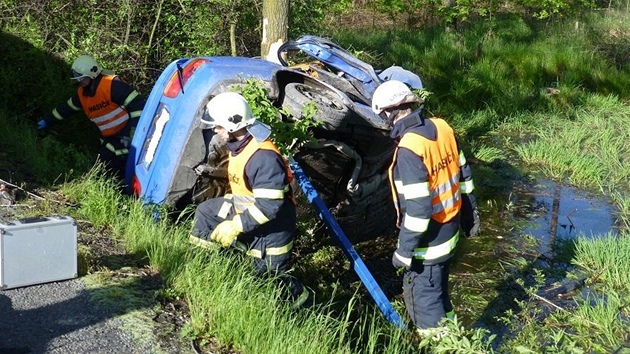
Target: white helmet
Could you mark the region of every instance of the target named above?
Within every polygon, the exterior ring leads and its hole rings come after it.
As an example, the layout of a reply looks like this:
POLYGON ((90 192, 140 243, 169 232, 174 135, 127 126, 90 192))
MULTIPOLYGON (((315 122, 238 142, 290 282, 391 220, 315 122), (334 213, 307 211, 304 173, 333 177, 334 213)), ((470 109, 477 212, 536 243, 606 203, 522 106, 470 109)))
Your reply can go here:
POLYGON ((256 122, 256 120, 248 103, 243 96, 234 92, 223 92, 214 97, 207 103, 205 111, 201 118, 201 122, 209 125, 213 128, 218 125, 224 128, 230 133, 232 133, 243 128, 250 126, 256 122))
POLYGON ((389 80, 379 85, 375 91, 372 100, 372 109, 374 113, 379 114, 383 112, 386 109, 398 106, 407 103, 420 103, 422 102, 410 89, 405 83, 397 80, 389 80))
POLYGON ((89 77, 92 79, 96 78, 102 71, 102 69, 98 63, 89 55, 80 55, 74 62, 72 66, 72 72, 73 76, 72 79, 79 80, 85 77, 89 77))

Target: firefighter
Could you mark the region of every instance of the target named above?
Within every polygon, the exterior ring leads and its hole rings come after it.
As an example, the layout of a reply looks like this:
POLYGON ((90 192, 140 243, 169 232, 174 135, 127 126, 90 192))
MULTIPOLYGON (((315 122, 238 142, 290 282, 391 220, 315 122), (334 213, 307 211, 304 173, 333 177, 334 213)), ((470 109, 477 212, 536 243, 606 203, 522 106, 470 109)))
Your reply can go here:
POLYGON ((38 122, 38 130, 43 130, 64 119, 80 111, 84 112, 87 116, 99 129, 101 136, 100 141, 99 160, 103 162, 108 170, 112 171, 119 178, 124 178, 124 170, 132 137, 145 104, 147 100, 121 78, 107 70, 103 70, 99 64, 89 55, 81 55, 74 62, 72 66, 72 79, 78 86, 76 93, 67 101, 59 104, 53 111, 38 122))
POLYGON ((421 99, 411 91, 407 85, 400 81, 390 80, 378 86, 373 96, 372 110, 386 119, 392 125, 391 136, 397 143, 392 163, 388 171, 392 194, 397 213, 397 224, 399 231, 397 248, 392 257, 393 266, 403 270, 403 291, 405 306, 411 319, 421 335, 436 335, 442 330, 438 325, 443 318, 454 318, 453 307, 449 295, 449 263, 454 254, 461 231, 467 237, 478 234, 480 222, 476 200, 472 192, 474 188, 471 170, 463 153, 459 148, 453 130, 445 120, 438 118, 425 118, 421 99))
POLYGON ((209 101, 201 119, 202 123, 208 124, 220 138, 226 141, 229 152, 228 159, 228 176, 231 189, 231 194, 205 201, 196 208, 192 233, 189 241, 197 246, 206 247, 210 246, 209 242, 216 242, 225 247, 237 247, 252 259, 259 277, 272 276, 278 281, 282 291, 287 292, 296 308, 302 306, 311 299, 309 291, 298 281, 288 273, 296 226, 296 206, 290 185, 292 178, 292 173, 286 161, 269 137, 270 128, 255 119, 248 103, 240 94, 233 92, 226 92, 218 95, 209 101))

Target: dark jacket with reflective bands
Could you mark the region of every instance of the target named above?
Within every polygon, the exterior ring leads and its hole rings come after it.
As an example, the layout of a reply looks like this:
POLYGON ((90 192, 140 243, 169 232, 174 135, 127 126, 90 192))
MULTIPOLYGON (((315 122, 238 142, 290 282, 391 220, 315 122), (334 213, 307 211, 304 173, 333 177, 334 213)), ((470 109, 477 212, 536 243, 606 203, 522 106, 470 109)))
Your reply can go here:
POLYGON ((288 164, 276 147, 270 140, 258 142, 250 136, 247 142, 236 151, 232 149, 232 143, 227 143, 230 150, 228 169, 228 175, 232 192, 233 204, 237 213, 240 214, 240 219, 244 233, 254 233, 256 237, 264 237, 268 235, 274 235, 273 239, 266 240, 266 247, 276 247, 285 246, 292 241, 293 234, 295 227, 295 207, 291 193, 290 185, 292 178, 292 174, 288 164))
POLYGON ((471 171, 463 153, 459 148, 453 130, 444 120, 437 118, 422 118, 422 111, 418 110, 396 122, 391 133, 392 138, 397 140, 398 144, 389 174, 394 202, 398 212, 398 225, 400 229, 397 249, 394 255, 395 262, 400 265, 411 266, 412 258, 429 265, 442 262, 452 257, 459 237, 460 213, 462 206, 462 198, 467 198, 474 188, 471 171))
POLYGON ((127 124, 129 119, 139 119, 146 102, 145 98, 119 77, 114 75, 98 75, 87 88, 79 87, 74 95, 66 102, 60 103, 49 115, 44 118, 49 124, 62 120, 80 111, 84 112, 97 126, 104 137, 113 136, 127 124))

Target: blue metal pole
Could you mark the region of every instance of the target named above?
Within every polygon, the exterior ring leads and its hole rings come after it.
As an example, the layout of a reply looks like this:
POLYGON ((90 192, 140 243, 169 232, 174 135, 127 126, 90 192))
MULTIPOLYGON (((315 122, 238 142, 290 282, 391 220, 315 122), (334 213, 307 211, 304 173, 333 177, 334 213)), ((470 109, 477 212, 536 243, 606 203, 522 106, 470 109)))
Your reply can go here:
POLYGON ((353 268, 367 289, 386 319, 400 328, 405 329, 406 327, 401 318, 391 304, 359 255, 339 225, 336 221, 300 166, 296 161, 291 158, 290 163, 291 168, 301 188, 307 197, 309 201, 315 208, 320 218, 326 225, 331 234, 338 242, 347 258, 352 262, 353 268))

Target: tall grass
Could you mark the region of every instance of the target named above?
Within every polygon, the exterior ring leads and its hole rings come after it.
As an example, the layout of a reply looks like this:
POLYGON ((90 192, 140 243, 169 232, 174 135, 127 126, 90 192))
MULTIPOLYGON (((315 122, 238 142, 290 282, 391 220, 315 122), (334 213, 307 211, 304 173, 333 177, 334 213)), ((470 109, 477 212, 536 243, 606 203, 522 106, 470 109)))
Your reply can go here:
POLYGON ((611 195, 620 212, 620 223, 627 226, 630 214, 627 206, 630 202, 627 191, 630 187, 627 177, 630 173, 630 165, 626 163, 630 155, 630 147, 627 142, 630 137, 630 107, 614 96, 593 95, 588 97, 584 107, 573 108, 568 112, 573 118, 568 120, 560 116, 538 114, 526 116, 533 122, 529 130, 532 134, 529 140, 512 146, 522 161, 541 170, 545 174, 562 181, 566 181, 574 185, 588 188, 593 191, 598 190, 611 195))
POLYGON ((499 15, 495 19, 466 24, 458 31, 448 32, 444 29, 432 28, 412 32, 378 31, 356 33, 341 29, 335 32, 335 37, 341 44, 350 44, 358 50, 373 53, 371 57, 380 59, 372 64, 377 68, 384 68, 392 64, 400 65, 419 74, 427 90, 434 93, 427 101, 427 107, 436 114, 447 117, 461 116, 463 120, 478 111, 491 111, 495 113, 493 124, 499 124, 519 112, 554 112, 560 114, 569 107, 584 105, 585 94, 598 93, 628 97, 627 89, 630 85, 630 67, 618 64, 627 50, 624 44, 630 41, 628 13, 599 13, 578 20, 578 29, 573 20, 551 22, 541 21, 528 21, 515 14, 499 15), (547 89, 558 89, 561 96, 550 99, 547 89), (624 43, 615 47, 609 44, 624 43))
POLYGON ((146 254, 151 267, 160 271, 168 286, 187 300, 191 315, 190 332, 201 338, 213 336, 226 346, 234 346, 247 353, 399 353, 413 352, 414 345, 408 337, 407 333, 385 322, 375 310, 370 313, 354 314, 353 300, 347 306, 347 316, 340 318, 332 315, 331 303, 323 303, 314 308, 295 311, 281 297, 273 282, 255 278, 249 257, 223 249, 196 249, 187 243, 190 224, 177 225, 164 221, 156 221, 155 215, 138 201, 134 201, 120 195, 115 185, 101 173, 99 165, 82 179, 65 184, 62 189, 65 195, 77 202, 79 207, 72 214, 91 220, 96 227, 107 225, 112 229, 115 237, 122 241, 131 252, 146 254))
POLYGON ((604 290, 619 292, 622 294, 630 295, 630 257, 627 257, 630 251, 630 237, 626 234, 619 235, 615 234, 608 234, 592 239, 580 238, 575 246, 575 256, 572 263, 585 271, 594 274, 597 279, 598 285, 604 287, 604 290))
MULTIPOLYGON (((341 316, 325 303, 314 309, 291 311, 272 284, 254 278, 247 257, 222 250, 194 250, 187 242, 189 223, 177 225, 156 218, 152 210, 118 193, 119 186, 107 179, 98 165, 87 173, 94 160, 91 153, 60 142, 55 134, 41 136, 34 131, 34 122, 50 107, 36 107, 24 117, 18 114, 17 96, 0 114, 0 135, 3 152, 28 166, 40 181, 63 183, 62 191, 78 206, 70 213, 112 230, 115 237, 123 242, 129 251, 145 256, 152 267, 160 272, 168 287, 187 300, 192 315, 187 334, 200 338, 215 337, 226 346, 248 353, 410 353, 426 351, 439 352, 570 352, 612 352, 628 338, 628 263, 628 235, 578 240, 572 264, 589 276, 589 297, 573 299, 577 307, 542 314, 540 303, 533 295, 505 319, 515 327, 498 348, 488 347, 487 333, 479 328, 467 330, 456 323, 449 324, 453 334, 437 343, 418 342, 412 333, 400 330, 385 322, 376 308, 359 309, 357 297, 350 300, 341 316), (79 180, 65 176, 71 170, 81 171, 79 180)), ((546 175, 610 194, 621 211, 621 225, 630 225, 628 148, 630 71, 624 61, 625 47, 610 46, 628 41, 628 12, 615 17, 595 15, 576 29, 573 22, 529 22, 513 15, 468 25, 459 31, 447 32, 438 27, 419 32, 382 31, 334 34, 342 45, 369 52, 376 68, 398 64, 419 73, 431 94, 426 107, 431 113, 443 116, 454 124, 470 157, 489 163, 501 161, 515 169, 517 159, 543 171, 546 175)), ((53 84, 68 68, 63 61, 45 81, 51 94, 62 96, 53 84)), ((3 72, 14 84, 19 81, 19 73, 10 67, 3 72)), ((488 192, 481 174, 475 174, 480 196, 488 192)), ((489 164, 478 164, 476 172, 495 173, 489 164)), ((520 263, 512 268, 531 267, 520 263)), ((21 89, 18 96, 28 97, 21 89)))
POLYGON ((582 298, 577 299, 579 305, 575 312, 578 316, 576 322, 581 334, 586 337, 597 336, 593 342, 606 344, 609 348, 614 348, 619 345, 620 340, 629 340, 630 326, 628 319, 630 315, 630 307, 626 301, 630 295, 630 260, 627 256, 630 251, 630 235, 625 232, 621 234, 610 233, 593 238, 579 238, 575 245, 575 255, 572 261, 579 271, 591 275, 587 283, 588 287, 582 298), (580 321, 580 317, 589 321, 580 321))

